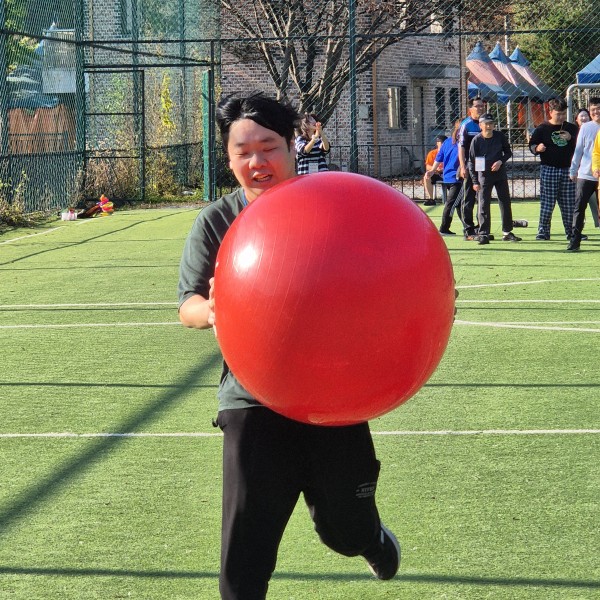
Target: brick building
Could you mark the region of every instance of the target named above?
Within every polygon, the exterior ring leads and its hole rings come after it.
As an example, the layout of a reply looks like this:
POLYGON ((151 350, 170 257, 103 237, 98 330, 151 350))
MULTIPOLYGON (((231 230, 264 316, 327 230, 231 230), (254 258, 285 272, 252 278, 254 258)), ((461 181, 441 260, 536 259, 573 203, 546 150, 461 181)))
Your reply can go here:
MULTIPOLYGON (((460 54, 457 40, 442 36, 421 35, 417 37, 406 37, 384 50, 369 70, 357 76, 357 129, 359 164, 359 172, 380 177, 410 174, 422 169, 425 153, 436 145, 432 142, 437 134, 451 132, 454 121, 465 111, 461 106, 461 81, 460 54)), ((243 62, 223 50, 221 68, 221 88, 224 93, 241 90, 274 89, 273 83, 265 73, 265 68, 261 60, 243 62)), ((347 167, 350 150, 350 102, 347 91, 341 98, 334 113, 325 128, 332 143, 330 161, 343 170, 347 167)), ((435 22, 428 33, 441 34, 440 26, 435 22)))

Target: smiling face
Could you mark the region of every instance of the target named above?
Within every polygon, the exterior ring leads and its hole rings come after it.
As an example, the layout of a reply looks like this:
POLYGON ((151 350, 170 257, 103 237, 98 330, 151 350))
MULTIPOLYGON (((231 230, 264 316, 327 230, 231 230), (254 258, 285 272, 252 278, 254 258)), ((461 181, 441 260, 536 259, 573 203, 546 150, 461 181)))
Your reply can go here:
POLYGON ((590 121, 590 117, 586 111, 582 111, 577 114, 576 121, 579 126, 580 126, 584 123, 590 121))
POLYGON ((289 143, 277 133, 260 125, 251 119, 241 119, 231 124, 227 146, 230 168, 244 191, 247 199, 250 203, 265 191, 286 180, 295 176, 295 156, 293 150, 293 141, 289 143))

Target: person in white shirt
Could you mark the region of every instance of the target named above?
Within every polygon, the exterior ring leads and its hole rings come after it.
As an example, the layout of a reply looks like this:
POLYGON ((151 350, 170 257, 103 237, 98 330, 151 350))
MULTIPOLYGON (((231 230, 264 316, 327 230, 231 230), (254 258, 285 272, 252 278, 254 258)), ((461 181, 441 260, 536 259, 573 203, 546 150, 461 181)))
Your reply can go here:
POLYGON ((577 137, 577 141, 569 172, 570 177, 576 184, 576 198, 573 219, 573 232, 567 250, 572 251, 579 251, 582 239, 588 239, 582 233, 584 225, 586 208, 589 202, 595 226, 599 227, 597 194, 598 180, 592 173, 592 152, 595 140, 600 128, 600 97, 592 97, 589 102, 589 110, 592 120, 582 124, 577 137))

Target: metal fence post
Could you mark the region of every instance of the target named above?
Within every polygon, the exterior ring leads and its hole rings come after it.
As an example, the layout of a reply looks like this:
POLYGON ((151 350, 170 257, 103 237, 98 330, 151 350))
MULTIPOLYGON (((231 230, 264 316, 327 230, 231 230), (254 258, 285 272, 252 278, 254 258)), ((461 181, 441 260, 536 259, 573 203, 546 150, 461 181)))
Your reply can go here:
MULTIPOLYGON (((8 99, 8 84, 7 80, 8 70, 7 44, 8 34, 2 33, 0 36, 0 159, 0 185, 3 183, 8 185, 3 193, 0 186, 0 192, 7 196, 9 201, 11 200, 12 189, 10 173, 9 138, 8 99)), ((5 29, 7 24, 6 5, 4 1, 0 1, 0 28, 5 29)))
POLYGON ((216 153, 214 129, 214 70, 211 68, 203 73, 202 82, 202 102, 203 134, 202 138, 203 144, 203 198, 206 202, 215 200, 215 182, 216 162, 215 157, 216 153))
POLYGON ((357 124, 356 113, 357 111, 356 100, 356 9, 355 0, 349 0, 349 63, 350 107, 350 147, 349 170, 354 173, 358 172, 358 154, 357 131, 357 124))
POLYGON ((84 187, 87 168, 86 153, 86 91, 84 65, 84 47, 82 43, 84 38, 84 25, 83 0, 73 0, 74 6, 75 24, 75 40, 76 44, 75 51, 75 110, 76 150, 83 166, 83 178, 82 185, 84 187))

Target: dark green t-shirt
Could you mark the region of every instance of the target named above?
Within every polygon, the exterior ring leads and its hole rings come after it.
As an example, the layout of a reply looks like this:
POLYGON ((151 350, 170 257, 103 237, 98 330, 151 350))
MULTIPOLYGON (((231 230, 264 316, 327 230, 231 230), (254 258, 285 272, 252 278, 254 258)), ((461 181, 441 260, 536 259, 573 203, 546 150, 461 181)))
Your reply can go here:
MULTIPOLYGON (((185 244, 180 265, 178 292, 180 307, 189 297, 198 294, 208 299, 210 285, 209 280, 214 274, 217 254, 224 236, 235 219, 247 204, 241 188, 201 210, 192 227, 185 244)), ((219 410, 243 408, 254 406, 260 406, 259 402, 250 395, 237 380, 224 361, 223 369, 218 392, 219 410)))

